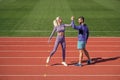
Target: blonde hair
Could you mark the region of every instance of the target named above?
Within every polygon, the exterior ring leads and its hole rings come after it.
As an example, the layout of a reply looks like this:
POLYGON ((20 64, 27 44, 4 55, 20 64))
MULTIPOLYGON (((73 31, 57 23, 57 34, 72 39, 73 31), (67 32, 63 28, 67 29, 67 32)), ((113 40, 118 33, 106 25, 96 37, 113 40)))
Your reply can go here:
POLYGON ((57 20, 53 20, 53 24, 55 28, 56 27, 58 26, 57 20))
POLYGON ((56 18, 57 24, 60 25, 61 23, 60 24, 58 20, 62 18, 59 16, 57 17, 56 18))
POLYGON ((60 18, 60 16, 56 17, 56 20, 59 20, 60 18))

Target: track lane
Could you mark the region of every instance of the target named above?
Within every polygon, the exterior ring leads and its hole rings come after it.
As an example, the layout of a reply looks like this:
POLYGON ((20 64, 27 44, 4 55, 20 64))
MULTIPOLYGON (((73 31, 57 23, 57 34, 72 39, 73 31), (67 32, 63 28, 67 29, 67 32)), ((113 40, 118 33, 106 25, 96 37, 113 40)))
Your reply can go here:
MULTIPOLYGON (((48 80, 65 79, 74 80, 72 79, 78 80, 82 79, 83 80, 107 80, 119 80, 120 78, 120 72, 119 65, 120 61, 118 57, 120 52, 119 49, 120 42, 120 38, 114 38, 116 37, 108 38, 90 38, 87 45, 87 48, 90 54, 94 60, 94 61, 97 60, 99 61, 91 65, 86 65, 86 62, 85 62, 82 63, 86 66, 81 67, 83 68, 72 66, 65 67, 61 65, 47 66, 46 67, 45 60, 46 60, 45 57, 46 57, 50 54, 49 53, 52 49, 52 47, 55 39, 54 37, 52 41, 49 45, 48 48, 45 49, 45 48, 48 44, 47 42, 48 38, 21 38, 15 37, 17 38, 0 38, 0 62, 0 79, 3 80, 24 80, 22 79, 31 80, 39 80, 37 79, 44 80, 48 80), (9 58, 11 57, 43 57, 45 58, 9 58), (107 46, 100 45, 103 44, 107 46), (45 45, 44 47, 40 45, 45 45), (37 66, 32 66, 32 65, 36 65, 37 66), (39 66, 39 64, 41 65, 43 66, 39 66), (16 45, 17 47, 17 48, 15 47, 16 45), (47 51, 45 50, 48 49, 47 51), (29 65, 31 66, 26 66, 29 65)), ((67 48, 67 58, 66 59, 67 61, 70 65, 77 61, 78 53, 78 52, 75 45, 77 44, 77 38, 66 38, 66 41, 68 45, 67 48), (74 58, 69 58, 72 56, 74 58), (70 45, 74 45, 75 46, 70 46, 70 45), (73 49, 75 50, 70 50, 73 49)), ((61 49, 59 46, 58 50, 55 55, 52 59, 50 64, 56 64, 57 62, 59 65, 62 59, 61 56, 61 49), (60 58, 55 58, 55 57, 59 57, 60 58)), ((86 58, 84 60, 86 61, 86 58)))

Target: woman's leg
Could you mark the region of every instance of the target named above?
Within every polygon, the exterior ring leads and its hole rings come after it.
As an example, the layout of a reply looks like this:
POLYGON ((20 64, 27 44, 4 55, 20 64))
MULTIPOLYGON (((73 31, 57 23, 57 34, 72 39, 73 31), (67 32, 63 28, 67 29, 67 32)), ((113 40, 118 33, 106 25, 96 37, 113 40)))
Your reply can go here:
POLYGON ((53 56, 57 49, 59 44, 59 40, 57 39, 56 39, 53 50, 51 51, 50 56, 51 58, 53 56))
POLYGON ((65 39, 62 43, 61 41, 62 51, 63 62, 65 62, 66 52, 66 44, 65 39))
POLYGON ((57 37, 55 42, 54 47, 46 61, 46 63, 49 63, 51 57, 53 56, 57 49, 60 42, 59 41, 58 37, 57 37))
POLYGON ((66 43, 64 37, 62 41, 61 40, 62 52, 63 62, 61 63, 65 66, 68 66, 66 62, 65 63, 66 51, 66 43))

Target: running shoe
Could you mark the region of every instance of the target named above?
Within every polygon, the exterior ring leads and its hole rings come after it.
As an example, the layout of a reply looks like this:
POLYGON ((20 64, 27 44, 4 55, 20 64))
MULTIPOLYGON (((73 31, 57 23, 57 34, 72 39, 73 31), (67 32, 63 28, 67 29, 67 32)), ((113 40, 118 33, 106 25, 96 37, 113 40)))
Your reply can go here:
POLYGON ((48 57, 46 61, 47 65, 50 61, 50 57, 48 57))
POLYGON ((91 64, 91 60, 88 60, 87 63, 88 65, 91 64))
POLYGON ((82 67, 82 64, 81 63, 77 63, 76 65, 75 63, 75 66, 79 66, 82 67))
POLYGON ((62 65, 67 66, 69 66, 65 63, 67 62, 62 62, 62 65))

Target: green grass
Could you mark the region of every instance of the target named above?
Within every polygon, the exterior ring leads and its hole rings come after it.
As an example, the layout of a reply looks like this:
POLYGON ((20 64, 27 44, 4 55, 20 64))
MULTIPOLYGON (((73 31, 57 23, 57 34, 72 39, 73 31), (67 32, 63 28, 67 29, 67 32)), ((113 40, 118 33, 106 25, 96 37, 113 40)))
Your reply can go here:
MULTIPOLYGON (((12 37, 14 36, 29 37, 33 36, 34 37, 45 37, 49 36, 52 30, 53 26, 52 22, 55 18, 57 16, 61 16, 63 19, 63 23, 70 23, 70 18, 73 14, 76 18, 76 25, 77 23, 77 17, 81 16, 81 15, 85 17, 85 21, 88 25, 90 30, 90 36, 115 36, 120 37, 120 0, 0 0, 0 36, 12 37)), ((77 31, 72 29, 71 27, 67 28, 66 29, 66 36, 77 36, 77 31)))

